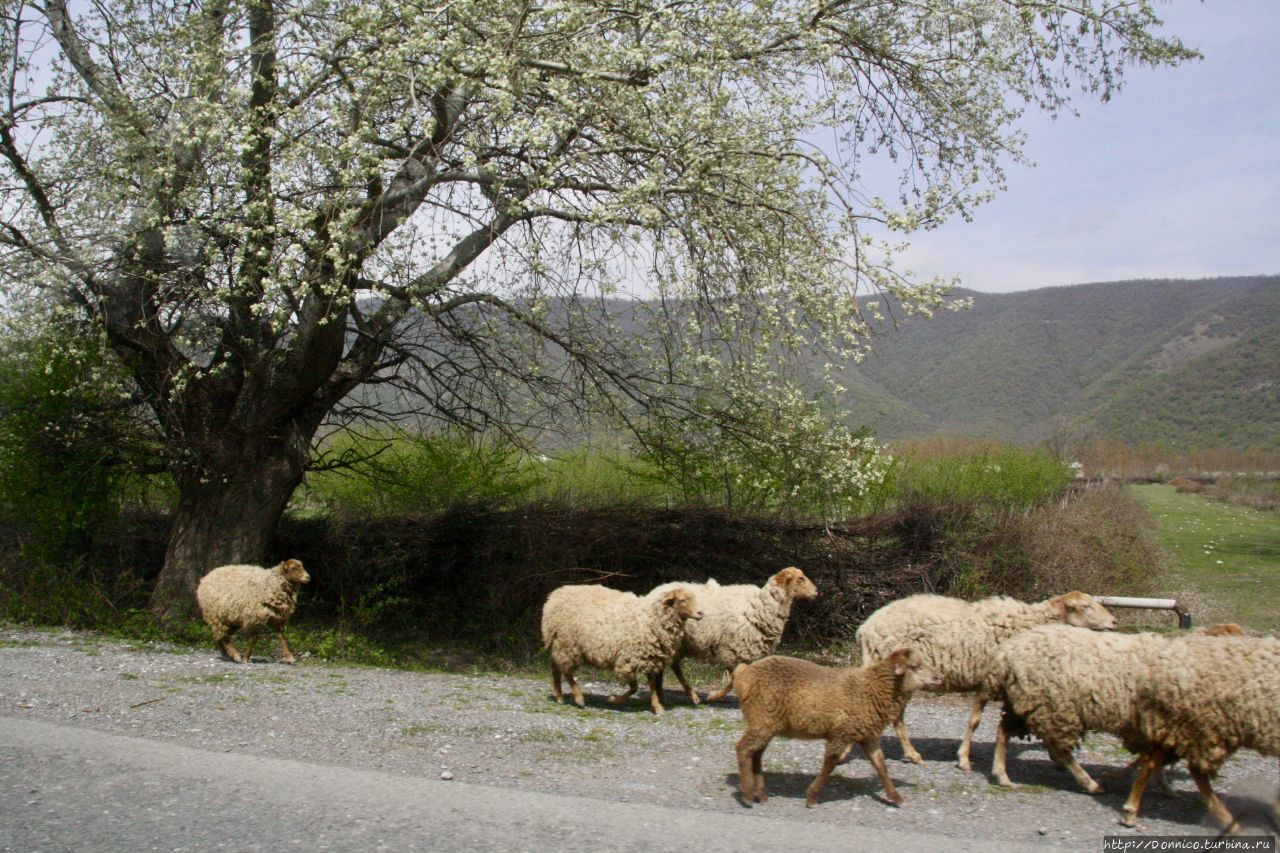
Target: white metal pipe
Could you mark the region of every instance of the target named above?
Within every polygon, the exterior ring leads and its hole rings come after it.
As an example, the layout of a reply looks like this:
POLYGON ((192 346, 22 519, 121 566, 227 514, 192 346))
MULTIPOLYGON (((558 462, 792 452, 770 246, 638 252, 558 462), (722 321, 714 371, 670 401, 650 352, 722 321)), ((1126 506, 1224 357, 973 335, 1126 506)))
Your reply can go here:
POLYGON ((1137 608, 1164 609, 1176 609, 1177 603, 1175 599, 1108 596, 1095 596, 1096 600, 1105 606, 1111 606, 1137 608))
POLYGON ((1149 598, 1116 596, 1094 596, 1098 602, 1107 607, 1112 607, 1173 610, 1177 614, 1180 628, 1191 628, 1191 615, 1188 609, 1174 599, 1149 598))

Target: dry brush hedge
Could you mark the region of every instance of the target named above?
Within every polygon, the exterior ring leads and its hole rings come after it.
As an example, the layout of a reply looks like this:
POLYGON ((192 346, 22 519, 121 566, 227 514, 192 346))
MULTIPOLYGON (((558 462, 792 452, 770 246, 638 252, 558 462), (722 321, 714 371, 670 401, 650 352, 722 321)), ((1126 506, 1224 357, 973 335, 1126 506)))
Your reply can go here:
MULTIPOLYGON (((285 517, 273 539, 267 561, 296 557, 307 566, 313 581, 299 601, 295 622, 335 625, 400 639, 462 642, 492 651, 530 652, 537 648, 540 607, 551 590, 564 584, 598 582, 639 594, 672 580, 759 584, 783 567, 796 564, 818 585, 819 597, 794 609, 783 644, 805 647, 853 641, 856 628, 867 615, 894 598, 923 590, 971 597, 996 593, 1038 599, 1073 587, 1107 593, 1138 590, 1159 563, 1139 518, 1116 494, 1086 493, 1047 507, 1015 513, 993 513, 976 506, 920 503, 834 526, 707 508, 666 509, 631 505, 600 508, 531 504, 508 509, 461 507, 430 515, 353 519, 285 517)), ((93 557, 117 572, 133 572, 144 590, 162 563, 166 530, 163 518, 144 515, 123 526, 122 535, 93 557)), ((116 607, 141 606, 139 602, 114 602, 116 607)))

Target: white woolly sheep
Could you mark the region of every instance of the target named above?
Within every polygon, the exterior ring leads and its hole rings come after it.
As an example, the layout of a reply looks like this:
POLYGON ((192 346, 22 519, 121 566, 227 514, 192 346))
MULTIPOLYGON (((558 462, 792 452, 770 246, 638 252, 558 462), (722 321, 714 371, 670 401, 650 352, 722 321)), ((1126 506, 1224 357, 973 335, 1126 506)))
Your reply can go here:
POLYGON ((1184 759, 1212 817, 1230 832, 1236 828, 1235 818, 1212 789, 1211 781, 1223 763, 1240 747, 1250 748, 1264 755, 1280 756, 1280 640, 1270 637, 1188 636, 1157 650, 1137 694, 1138 723, 1143 739, 1150 745, 1124 808, 1123 824, 1132 826, 1136 820, 1146 782, 1151 773, 1176 756, 1184 759))
POLYGON ((295 559, 288 559, 270 569, 252 565, 233 564, 214 568, 199 581, 196 596, 204 621, 212 628, 214 642, 224 657, 236 662, 249 663, 260 632, 270 629, 278 634, 284 661, 292 665, 295 659, 285 640, 284 628, 295 609, 299 587, 311 580, 302 563, 295 559), (230 637, 238 632, 251 638, 243 658, 230 642, 230 637))
POLYGON ((829 668, 796 658, 773 656, 737 667, 732 680, 747 727, 736 746, 742 797, 746 803, 767 801, 762 763, 763 753, 774 736, 826 740, 823 766, 806 792, 806 806, 812 807, 835 766, 846 757, 857 742, 881 779, 887 799, 896 806, 903 801, 889 776, 880 745, 881 733, 914 691, 940 684, 940 676, 926 665, 918 652, 904 647, 864 668, 829 668))
MULTIPOLYGON (((1193 635, 1214 637, 1231 636, 1247 636, 1246 631, 1236 623, 1219 623, 1198 628, 1193 631, 1193 635)), ((1104 772, 1099 776, 1105 781, 1118 781, 1126 778, 1142 765, 1148 756, 1144 754, 1136 757, 1125 767, 1104 772)), ((1167 763, 1155 770, 1155 777, 1159 790, 1166 796, 1174 796, 1175 794, 1167 778, 1166 771, 1168 765, 1176 761, 1176 757, 1170 757, 1167 763)))
POLYGON ((683 589, 673 590, 653 600, 597 585, 569 585, 553 590, 544 605, 541 625, 543 642, 550 654, 553 692, 556 702, 563 703, 561 676, 568 680, 575 704, 584 708, 585 702, 573 674, 582 664, 612 669, 629 686, 625 693, 608 698, 611 703, 623 703, 636 692, 638 678, 646 678, 650 688, 650 702, 654 714, 662 715, 660 675, 676 654, 684 638, 686 621, 702 619, 695 594, 683 589))
MULTIPOLYGON (((942 676, 942 691, 976 691, 966 731, 957 752, 957 765, 967 770, 973 733, 979 725, 985 705, 992 697, 992 671, 998 645, 1023 630, 1046 623, 1064 623, 1086 628, 1107 630, 1115 628, 1115 618, 1091 596, 1077 590, 1037 603, 1025 603, 1002 595, 973 602, 938 595, 920 594, 893 601, 873 613, 856 631, 864 662, 878 661, 900 646, 918 649, 926 662, 942 676)), ((901 712, 894 725, 906 759, 919 764, 923 759, 908 738, 901 712)))
POLYGON ((998 651, 998 682, 1006 704, 998 730, 992 772, 999 785, 1011 786, 1006 767, 1008 737, 1031 733, 1043 739, 1052 761, 1069 770, 1084 789, 1094 795, 1102 790, 1071 754, 1087 731, 1105 731, 1117 736, 1132 753, 1144 753, 1149 746, 1138 725, 1137 694, 1147 678, 1151 659, 1174 640, 1153 634, 1098 633, 1067 625, 1043 625, 1022 632, 1003 643, 998 651))
POLYGON ((712 662, 725 670, 725 679, 721 687, 707 694, 707 701, 717 701, 724 698, 731 689, 734 668, 740 664, 753 662, 773 653, 776 649, 788 620, 794 600, 813 600, 818 594, 817 588, 799 568, 789 567, 778 572, 761 587, 745 584, 722 586, 712 579, 702 584, 678 582, 663 584, 649 593, 648 598, 661 596, 671 589, 684 588, 693 591, 704 614, 704 620, 687 625, 684 644, 670 665, 692 703, 698 704, 700 698, 683 673, 681 662, 685 656, 712 662))

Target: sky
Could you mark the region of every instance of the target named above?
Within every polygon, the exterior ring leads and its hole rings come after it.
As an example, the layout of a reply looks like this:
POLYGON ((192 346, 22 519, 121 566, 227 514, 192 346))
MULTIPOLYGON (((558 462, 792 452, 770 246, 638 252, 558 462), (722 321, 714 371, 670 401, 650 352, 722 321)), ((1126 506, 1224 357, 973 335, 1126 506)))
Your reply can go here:
POLYGON ((1078 101, 1075 115, 1065 114, 1055 121, 1043 115, 1026 115, 1027 153, 1035 167, 1012 165, 1006 169, 1008 191, 976 210, 973 223, 956 220, 930 232, 916 232, 898 265, 924 276, 960 274, 962 286, 984 292, 1006 292, 1050 286, 1141 278, 1195 278, 1227 275, 1280 273, 1280 6, 1280 0, 1177 0, 1155 4, 1167 31, 1204 54, 1204 59, 1172 68, 1127 70, 1125 88, 1108 103, 1078 101))

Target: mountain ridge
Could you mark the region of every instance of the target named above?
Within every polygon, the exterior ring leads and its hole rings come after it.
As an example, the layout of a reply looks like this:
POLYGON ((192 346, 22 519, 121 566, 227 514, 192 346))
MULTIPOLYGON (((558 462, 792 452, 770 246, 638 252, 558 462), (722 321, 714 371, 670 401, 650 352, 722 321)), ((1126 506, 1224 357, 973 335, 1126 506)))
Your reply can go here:
POLYGON ((1156 279, 1091 283, 1000 294, 958 290, 955 295, 974 298, 973 307, 895 326, 887 321, 876 329, 871 356, 859 366, 844 370, 839 378, 850 389, 850 406, 842 413, 844 421, 865 426, 882 439, 943 433, 1002 440, 1031 441, 1064 424, 1130 442, 1156 441, 1176 446, 1280 446, 1280 276, 1259 275, 1202 279, 1156 279))

